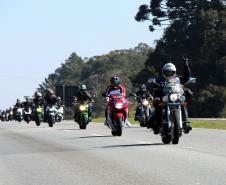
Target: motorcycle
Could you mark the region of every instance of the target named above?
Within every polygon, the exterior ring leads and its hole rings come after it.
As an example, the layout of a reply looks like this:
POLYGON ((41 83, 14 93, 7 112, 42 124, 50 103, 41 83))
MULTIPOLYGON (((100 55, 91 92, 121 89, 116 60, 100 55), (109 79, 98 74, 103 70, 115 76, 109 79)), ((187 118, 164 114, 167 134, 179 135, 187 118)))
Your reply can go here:
POLYGON ((23 119, 23 108, 22 107, 18 107, 16 110, 15 120, 19 122, 21 122, 23 119))
POLYGON ((147 125, 147 123, 149 119, 152 114, 151 103, 152 105, 152 97, 147 98, 145 97, 139 97, 134 94, 130 93, 132 94, 129 95, 135 97, 138 102, 138 108, 140 112, 139 120, 138 120, 140 124, 141 127, 146 127, 147 125))
POLYGON ((125 125, 126 120, 128 116, 128 112, 129 102, 125 97, 120 94, 114 94, 107 96, 104 94, 101 95, 105 97, 106 97, 106 101, 108 102, 108 108, 107 122, 113 136, 121 136, 122 134, 122 129, 125 125))
POLYGON ((7 120, 6 113, 4 110, 1 114, 1 121, 3 122, 7 120))
POLYGON ((91 118, 89 118, 89 111, 90 105, 88 101, 83 101, 85 102, 79 102, 81 103, 76 102, 74 103, 75 109, 77 109, 79 110, 75 112, 78 112, 78 115, 75 115, 75 120, 79 125, 80 129, 86 129, 86 128, 89 123, 91 118))
MULTIPOLYGON (((177 144, 179 143, 179 139, 182 135, 182 131, 185 132, 184 127, 183 129, 182 112, 182 107, 185 103, 185 99, 183 87, 178 77, 173 77, 168 80, 165 81, 164 85, 161 85, 163 96, 159 104, 162 108, 162 113, 160 127, 160 132, 162 139, 163 144, 168 144, 172 142, 172 144, 177 144)), ((148 83, 152 83, 160 87, 160 84, 156 83, 156 82, 155 78, 150 78, 148 83)), ((196 82, 196 78, 190 78, 187 84, 190 83, 194 83, 196 82)))
POLYGON ((24 122, 25 120, 28 124, 32 119, 32 111, 31 107, 25 107, 24 110, 24 122))
POLYGON ((64 116, 64 110, 62 105, 61 107, 56 110, 56 113, 55 118, 56 122, 61 122, 63 120, 64 116))
POLYGON ((13 114, 13 110, 10 110, 9 113, 9 118, 8 116, 9 121, 12 121, 14 116, 13 114))
POLYGON ((36 124, 36 126, 40 126, 40 125, 42 121, 44 116, 44 112, 43 107, 39 106, 36 106, 34 110, 34 120, 36 124))
POLYGON ((48 105, 46 108, 46 115, 47 121, 49 125, 49 127, 53 127, 53 125, 54 125, 56 120, 55 119, 56 112, 57 110, 55 105, 48 105))

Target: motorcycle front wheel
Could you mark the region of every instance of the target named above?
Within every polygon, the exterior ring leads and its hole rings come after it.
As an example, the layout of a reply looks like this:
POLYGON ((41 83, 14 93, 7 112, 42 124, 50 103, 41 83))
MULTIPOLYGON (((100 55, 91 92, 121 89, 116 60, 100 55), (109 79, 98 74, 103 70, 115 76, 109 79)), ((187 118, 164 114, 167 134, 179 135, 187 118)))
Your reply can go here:
POLYGON ((178 144, 179 142, 179 138, 181 134, 180 125, 180 114, 179 110, 174 110, 173 115, 173 120, 174 124, 173 129, 173 134, 172 143, 174 144, 178 144))
POLYGON ((53 124, 55 124, 55 120, 54 116, 51 116, 49 119, 49 127, 53 127, 53 124))
POLYGON ((80 129, 86 129, 86 127, 88 123, 88 116, 84 115, 82 115, 82 118, 81 118, 79 126, 80 126, 80 129))
POLYGON ((114 120, 115 124, 116 131, 112 131, 112 135, 115 136, 121 136, 122 134, 122 119, 123 118, 120 117, 116 118, 115 122, 114 120))

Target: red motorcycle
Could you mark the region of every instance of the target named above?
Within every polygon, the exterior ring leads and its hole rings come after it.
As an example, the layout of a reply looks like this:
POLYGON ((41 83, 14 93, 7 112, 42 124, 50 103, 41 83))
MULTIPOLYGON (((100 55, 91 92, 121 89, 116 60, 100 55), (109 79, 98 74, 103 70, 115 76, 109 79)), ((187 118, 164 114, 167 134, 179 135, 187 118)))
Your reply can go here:
POLYGON ((107 97, 108 107, 108 113, 107 117, 108 123, 109 128, 111 128, 113 137, 114 136, 121 136, 122 134, 122 128, 124 127, 128 114, 128 110, 129 102, 124 96, 120 95, 113 95, 107 96, 105 95, 106 99, 107 97))

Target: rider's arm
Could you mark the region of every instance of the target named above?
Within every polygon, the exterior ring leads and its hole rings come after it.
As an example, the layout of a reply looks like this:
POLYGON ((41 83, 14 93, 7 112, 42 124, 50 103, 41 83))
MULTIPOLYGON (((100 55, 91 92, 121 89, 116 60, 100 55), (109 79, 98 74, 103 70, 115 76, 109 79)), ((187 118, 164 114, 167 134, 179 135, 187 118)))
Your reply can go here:
POLYGON ((191 74, 188 62, 188 59, 184 59, 184 72, 182 77, 180 78, 181 84, 183 84, 187 82, 188 82, 189 79, 191 74))

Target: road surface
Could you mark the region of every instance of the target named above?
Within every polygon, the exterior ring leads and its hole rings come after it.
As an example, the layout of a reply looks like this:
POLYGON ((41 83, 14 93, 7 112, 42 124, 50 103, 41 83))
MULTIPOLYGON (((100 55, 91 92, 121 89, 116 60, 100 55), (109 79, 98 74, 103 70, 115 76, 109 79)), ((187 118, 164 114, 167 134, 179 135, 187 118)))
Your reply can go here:
POLYGON ((77 124, 67 121, 56 125, 52 128, 48 128, 47 124, 42 124, 41 127, 36 127, 34 123, 29 124, 12 122, 8 123, 0 122, 0 185, 226 185, 226 131, 216 130, 195 129, 188 135, 183 135, 178 145, 163 145, 159 136, 154 135, 150 130, 136 126, 133 128, 124 128, 122 137, 112 137, 109 129, 101 124, 90 124, 86 130, 79 130, 77 124))

